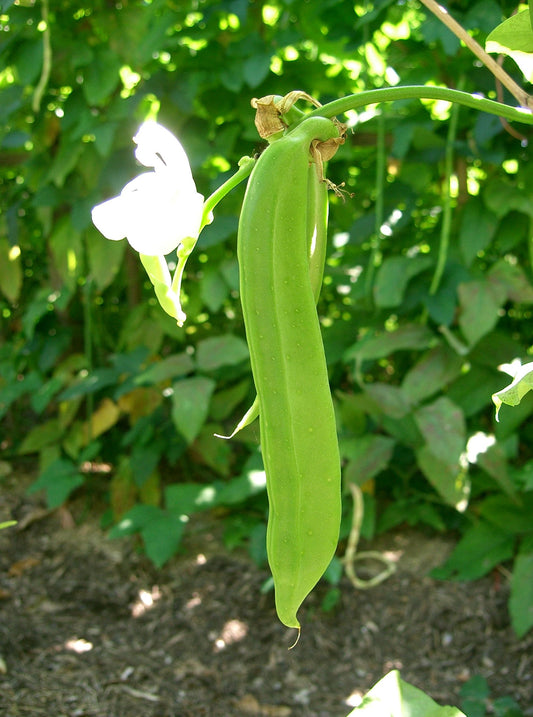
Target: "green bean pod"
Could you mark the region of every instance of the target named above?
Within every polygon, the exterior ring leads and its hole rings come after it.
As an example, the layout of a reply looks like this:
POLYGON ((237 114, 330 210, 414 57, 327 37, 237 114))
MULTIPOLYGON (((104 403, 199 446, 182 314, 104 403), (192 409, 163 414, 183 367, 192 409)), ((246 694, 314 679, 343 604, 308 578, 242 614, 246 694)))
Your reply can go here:
POLYGON ((340 465, 335 420, 320 329, 310 277, 309 207, 311 182, 320 181, 310 170, 310 145, 313 138, 322 141, 338 137, 338 130, 330 120, 315 117, 304 120, 296 129, 270 145, 259 158, 250 177, 243 204, 238 233, 238 251, 241 299, 254 380, 258 397, 262 451, 266 471, 269 508, 267 535, 267 553, 274 581, 276 609, 281 622, 290 627, 300 628, 296 614, 302 602, 321 577, 333 556, 337 545, 341 512, 340 465))
MULTIPOLYGON (((308 170, 307 237, 309 265, 309 277, 315 301, 318 304, 322 283, 326 256, 327 242, 328 201, 326 184, 318 179, 315 165, 310 164, 308 170)), ((232 438, 244 428, 253 423, 259 417, 259 401, 257 395, 253 403, 233 430, 231 434, 227 435, 215 434, 216 437, 228 440, 232 438)))

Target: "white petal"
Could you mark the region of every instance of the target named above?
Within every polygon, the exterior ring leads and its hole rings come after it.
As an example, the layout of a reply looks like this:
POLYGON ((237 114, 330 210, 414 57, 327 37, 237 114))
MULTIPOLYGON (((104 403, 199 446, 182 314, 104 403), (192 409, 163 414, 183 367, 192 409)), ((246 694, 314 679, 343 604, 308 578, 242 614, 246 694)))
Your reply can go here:
POLYGON ((195 187, 188 158, 179 140, 168 130, 156 122, 148 121, 142 124, 134 139, 137 145, 135 155, 139 162, 147 167, 153 167, 158 171, 167 167, 178 179, 180 184, 191 184, 195 187))
POLYGON ((95 206, 91 211, 92 220, 97 229, 108 239, 113 240, 119 240, 126 237, 127 229, 127 208, 123 201, 122 196, 118 196, 95 206))

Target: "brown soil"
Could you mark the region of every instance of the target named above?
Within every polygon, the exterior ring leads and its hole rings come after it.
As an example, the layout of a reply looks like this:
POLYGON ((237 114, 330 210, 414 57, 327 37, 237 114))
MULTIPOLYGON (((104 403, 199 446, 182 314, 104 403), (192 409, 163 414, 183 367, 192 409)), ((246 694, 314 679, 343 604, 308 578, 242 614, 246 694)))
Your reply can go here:
POLYGON ((442 583, 426 577, 429 569, 443 560, 451 548, 450 540, 402 530, 382 537, 376 547, 392 551, 398 560, 397 572, 379 587, 358 592, 343 578, 337 609, 327 615, 319 608, 329 586, 320 583, 300 611, 304 630, 296 648, 289 650, 295 634, 276 620, 272 594, 260 592, 268 573, 255 567, 244 554, 228 553, 214 536, 218 524, 191 532, 186 553, 158 571, 136 549, 134 540, 110 542, 89 519, 69 527, 71 513, 64 510, 50 513, 40 510, 39 498, 24 495, 19 477, 0 484, 0 522, 10 516, 19 520, 19 526, 0 531, 0 713, 6 717, 30 716, 64 717, 223 717, 259 715, 266 717, 345 717, 360 696, 391 669, 399 669, 403 678, 423 689, 441 704, 460 705, 459 689, 474 674, 488 678, 491 699, 511 695, 520 705, 525 715, 533 715, 533 635, 519 641, 510 629, 507 608, 508 587, 504 570, 473 583, 442 583))

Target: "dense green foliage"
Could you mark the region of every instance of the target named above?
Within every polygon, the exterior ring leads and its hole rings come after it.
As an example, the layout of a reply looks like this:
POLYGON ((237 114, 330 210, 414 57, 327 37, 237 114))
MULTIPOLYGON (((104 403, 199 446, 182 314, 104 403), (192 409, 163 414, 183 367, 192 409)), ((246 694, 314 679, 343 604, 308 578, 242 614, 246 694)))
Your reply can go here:
MULTIPOLYGON (((266 502, 256 426, 249 427, 230 442, 213 439, 213 433, 228 433, 254 398, 239 302, 235 238, 243 187, 239 187, 220 204, 187 267, 183 300, 188 319, 183 329, 162 312, 135 253, 123 242, 108 242, 91 226, 90 207, 117 193, 136 173, 131 139, 146 116, 154 116, 178 136, 189 154, 198 189, 206 196, 235 171, 239 158, 261 149, 249 99, 303 88, 322 102, 391 83, 457 87, 496 99, 499 91, 492 76, 453 35, 414 0, 248 2, 244 0, 94 2, 88 7, 66 0, 50 4, 21 0, 0 3, 2 38, 0 46, 0 312, 0 389, 1 445, 6 457, 39 456, 40 476, 33 489, 45 489, 49 505, 58 506, 77 490, 106 503, 104 522, 115 536, 138 531, 153 562, 160 565, 176 551, 191 512, 222 506, 229 545, 246 540, 256 560, 263 560, 266 502)), ((531 450, 531 394, 515 409, 504 406, 497 424, 490 395, 510 382, 497 366, 531 356, 532 167, 527 163, 530 126, 514 124, 510 132, 497 117, 436 101, 405 100, 348 114, 349 138, 328 167, 328 178, 347 189, 345 198, 331 197, 329 258, 319 310, 336 406, 345 486, 354 481, 365 490, 365 536, 405 523, 461 532, 458 548, 437 575, 453 579, 473 579, 508 561, 513 565, 511 611, 515 631, 522 636, 532 625, 533 543, 533 456, 531 450)), ((449 6, 454 16, 483 44, 488 33, 514 9, 510 2, 458 0, 449 6)), ((351 504, 347 490, 342 538, 350 528, 351 504)), ((524 82, 512 60, 505 60, 509 72, 524 82)))

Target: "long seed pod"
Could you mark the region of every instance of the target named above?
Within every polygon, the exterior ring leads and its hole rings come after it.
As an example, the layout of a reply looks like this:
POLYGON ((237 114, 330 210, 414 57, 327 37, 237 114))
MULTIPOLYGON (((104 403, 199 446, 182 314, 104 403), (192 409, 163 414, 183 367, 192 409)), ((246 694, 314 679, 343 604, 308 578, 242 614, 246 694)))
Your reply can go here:
MULTIPOLYGON (((315 165, 311 163, 308 169, 307 237, 309 265, 309 278, 315 301, 318 304, 322 283, 327 249, 328 191, 326 184, 319 180, 315 165)), ((236 426, 230 435, 215 434, 216 437, 228 440, 232 438, 243 429, 254 422, 259 417, 259 400, 257 395, 253 403, 236 426)))
POLYGON ((340 465, 335 420, 320 330, 310 278, 308 229, 309 221, 310 146, 313 139, 324 141, 338 137, 338 129, 332 121, 317 117, 304 120, 297 128, 268 147, 258 160, 250 177, 242 208, 238 236, 241 299, 254 379, 259 402, 261 439, 270 507, 267 534, 267 553, 274 581, 277 615, 286 626, 300 628, 296 614, 302 602, 319 580, 334 554, 337 545, 341 512, 340 465))

